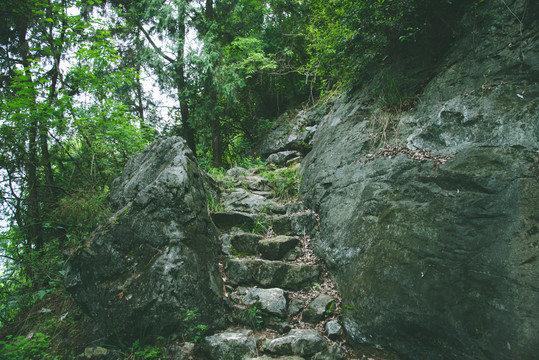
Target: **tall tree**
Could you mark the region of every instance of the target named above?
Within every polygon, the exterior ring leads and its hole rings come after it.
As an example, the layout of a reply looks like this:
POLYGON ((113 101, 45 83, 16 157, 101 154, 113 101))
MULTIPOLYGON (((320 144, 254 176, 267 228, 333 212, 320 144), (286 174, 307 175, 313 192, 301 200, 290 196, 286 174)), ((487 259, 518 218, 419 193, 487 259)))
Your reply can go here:
POLYGON ((104 189, 130 154, 142 145, 134 117, 127 115, 126 107, 113 99, 110 89, 135 77, 131 70, 110 71, 119 60, 107 38, 107 32, 100 29, 104 25, 85 21, 81 16, 68 14, 80 3, 75 0, 4 0, 0 38, 0 140, 0 193, 3 207, 8 209, 28 254, 34 250, 42 251, 52 239, 63 238, 66 226, 55 219, 61 200, 79 188, 104 189), (69 52, 77 56, 69 63, 61 64, 69 52), (83 182, 71 181, 77 177, 85 177, 83 182), (96 100, 90 106, 83 99, 96 100), (97 173, 101 177, 99 185, 95 180, 97 173), (70 174, 61 173, 68 168, 72 169, 70 174))
POLYGON ((158 81, 163 90, 174 89, 176 96, 181 122, 181 134, 186 140, 190 148, 196 153, 196 134, 195 127, 190 117, 188 81, 186 71, 186 60, 185 45, 191 9, 190 0, 167 0, 163 1, 149 0, 144 0, 136 2, 121 0, 110 1, 116 6, 127 23, 136 27, 143 35, 148 45, 153 51, 153 56, 147 59, 148 65, 158 77, 158 81))

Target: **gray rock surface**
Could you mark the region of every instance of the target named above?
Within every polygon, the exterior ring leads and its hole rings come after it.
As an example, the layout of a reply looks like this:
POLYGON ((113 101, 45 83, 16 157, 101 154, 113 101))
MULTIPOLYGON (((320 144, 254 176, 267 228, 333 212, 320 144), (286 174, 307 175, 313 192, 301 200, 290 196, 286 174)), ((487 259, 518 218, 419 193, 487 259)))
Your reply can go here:
POLYGON ((333 344, 326 349, 314 355, 311 360, 341 360, 345 358, 344 353, 338 344, 333 344))
POLYGON ((298 290, 310 285, 317 280, 321 269, 316 265, 303 265, 285 263, 278 261, 273 261, 250 258, 229 258, 224 259, 224 269, 230 280, 239 285, 255 285, 263 287, 276 287, 288 290, 298 290))
POLYGON ((297 315, 300 311, 302 311, 306 304, 304 300, 297 298, 292 298, 289 303, 288 308, 288 312, 289 316, 293 317, 297 315))
POLYGON ((235 167, 230 169, 226 171, 227 176, 233 177, 237 177, 245 175, 247 169, 246 169, 242 167, 235 167))
POLYGON ((319 334, 315 330, 309 329, 292 329, 288 334, 282 337, 269 340, 264 344, 264 350, 279 355, 289 355, 291 354, 301 356, 311 356, 326 349, 327 341, 319 334))
POLYGON ((281 235, 301 236, 306 235, 315 236, 318 232, 318 222, 316 216, 313 212, 307 211, 306 212, 290 214, 289 215, 275 216, 272 221, 273 225, 273 230, 276 234, 281 235))
POLYGON ((265 158, 273 154, 285 151, 298 151, 301 153, 307 153, 312 147, 312 139, 317 129, 316 125, 325 109, 317 107, 315 108, 300 111, 295 117, 287 113, 280 117, 275 123, 273 128, 263 140, 260 150, 261 155, 265 158))
POLYGON ((270 163, 281 166, 286 164, 288 161, 293 159, 299 156, 300 154, 296 151, 282 151, 270 155, 266 160, 269 164, 270 163))
MULTIPOLYGON (((87 347, 83 353, 78 355, 75 359, 78 360, 105 360, 109 359, 115 355, 112 352, 105 348, 97 346, 97 347, 87 347)), ((118 355, 119 357, 119 354, 115 354, 118 355)))
POLYGON ((234 229, 230 232, 222 235, 222 252, 225 254, 230 255, 247 254, 254 255, 258 252, 258 248, 259 242, 263 237, 260 235, 255 234, 246 232, 240 229, 234 229))
POLYGON ((256 341, 254 336, 252 330, 244 329, 235 330, 229 329, 224 332, 220 333, 204 338, 201 345, 203 352, 207 355, 209 359, 216 360, 239 360, 249 358, 255 355, 256 351, 256 341))
POLYGON ((335 300, 330 295, 324 294, 320 294, 307 306, 303 313, 303 320, 307 322, 315 324, 325 319, 331 310, 332 305, 335 300))
POLYGON ((246 213, 238 211, 222 211, 218 212, 212 212, 211 217, 216 226, 221 230, 229 230, 235 227, 247 229, 252 230, 259 215, 255 214, 246 213))
POLYGON ((240 178, 241 185, 248 189, 254 191, 270 192, 274 190, 269 180, 263 177, 256 175, 247 176, 240 178))
POLYGON ((266 289, 256 288, 250 288, 247 292, 243 299, 243 303, 247 305, 253 305, 262 310, 274 315, 281 317, 285 315, 287 310, 287 302, 284 290, 277 288, 266 289))
POLYGON ((286 210, 284 206, 278 204, 274 201, 260 195, 258 195, 244 189, 233 189, 232 191, 223 193, 221 196, 221 201, 224 211, 236 211, 254 213, 284 213, 286 210))
POLYGON ((280 260, 284 258, 290 251, 300 246, 301 242, 300 242, 299 238, 295 237, 285 236, 283 235, 274 237, 266 238, 259 242, 259 251, 264 259, 273 260, 280 260))
MULTIPOLYGON (((481 12, 470 12, 463 21, 462 38, 456 42, 450 54, 438 64, 438 73, 426 87, 417 106, 402 113, 388 113, 376 108, 362 89, 338 101, 320 124, 312 150, 304 161, 302 194, 321 216, 322 234, 315 244, 315 254, 324 259, 341 295, 344 306, 343 324, 351 346, 368 343, 394 349, 407 358, 452 359, 532 359, 539 347, 539 291, 537 287, 539 250, 539 139, 539 117, 538 4, 527 8, 527 22, 523 29, 502 2, 488 2, 481 12), (378 146, 382 140, 375 124, 390 120, 395 126, 384 135, 397 147, 378 146)), ((508 1, 514 14, 523 14, 526 1, 508 1)))
POLYGON ((200 316, 196 321, 211 327, 221 326, 224 310, 221 294, 222 283, 218 267, 218 236, 207 210, 208 206, 201 175, 194 157, 182 139, 171 137, 155 142, 129 161, 122 176, 113 182, 109 196, 112 209, 116 211, 107 224, 97 229, 86 241, 85 246, 71 257, 66 266, 65 286, 82 309, 94 319, 108 334, 115 333, 126 343, 130 343, 142 333, 156 336, 183 335, 191 325, 184 320, 187 311, 197 310, 200 316))
POLYGON ((342 327, 339 322, 338 320, 332 320, 327 322, 325 326, 326 336, 331 340, 335 340, 341 336, 342 332, 342 327))

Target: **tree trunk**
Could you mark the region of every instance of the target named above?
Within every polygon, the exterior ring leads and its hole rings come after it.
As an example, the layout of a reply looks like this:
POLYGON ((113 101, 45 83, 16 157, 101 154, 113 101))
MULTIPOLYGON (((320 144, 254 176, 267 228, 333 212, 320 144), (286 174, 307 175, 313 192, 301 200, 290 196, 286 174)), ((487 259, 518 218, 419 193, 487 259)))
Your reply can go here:
MULTIPOLYGON (((208 71, 205 83, 205 91, 210 101, 210 108, 212 109, 210 115, 210 123, 212 142, 212 167, 217 168, 222 166, 222 156, 223 152, 220 122, 219 118, 213 109, 215 108, 217 101, 217 96, 214 84, 213 83, 213 74, 211 68, 208 71)), ((209 30, 214 19, 213 0, 206 0, 205 15, 205 19, 209 30)))
MULTIPOLYGON (((141 129, 147 130, 145 122, 144 112, 145 110, 143 98, 144 95, 140 76, 142 71, 141 65, 139 60, 135 60, 136 62, 136 71, 139 76, 136 77, 136 86, 135 84, 136 98, 135 111, 137 112, 140 119, 140 123, 141 129)), ((142 53, 142 42, 140 38, 140 31, 138 28, 136 37, 135 44, 136 53, 142 53)))
MULTIPOLYGON (((27 216, 25 223, 25 232, 27 236, 27 243, 34 245, 37 249, 41 249, 44 244, 42 235, 41 216, 39 196, 39 184, 37 171, 38 167, 38 129, 39 123, 36 116, 36 112, 31 110, 28 121, 29 122, 28 133, 28 150, 25 163, 27 195, 27 216)), ((29 53, 29 45, 26 37, 27 27, 22 25, 18 32, 19 41, 21 45, 20 49, 20 53, 25 73, 28 83, 32 83, 32 75, 30 70, 29 53)), ((31 102, 35 105, 35 93, 31 102)))
POLYGON ((185 90, 185 56, 184 51, 186 35, 186 7, 188 0, 178 2, 178 45, 176 62, 177 62, 176 66, 177 78, 176 80, 178 96, 180 104, 180 109, 182 124, 182 129, 183 135, 190 149, 196 154, 195 130, 190 122, 188 101, 185 90))

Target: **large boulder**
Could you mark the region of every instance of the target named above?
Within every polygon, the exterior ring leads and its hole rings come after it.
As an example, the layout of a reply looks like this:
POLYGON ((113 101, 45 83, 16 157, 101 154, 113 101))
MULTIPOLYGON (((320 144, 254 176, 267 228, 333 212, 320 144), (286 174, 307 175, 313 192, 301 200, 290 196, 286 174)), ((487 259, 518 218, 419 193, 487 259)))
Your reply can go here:
POLYGON ((214 328, 221 325, 224 306, 221 299, 222 282, 218 267, 219 244, 217 231, 208 213, 208 207, 202 176, 192 153, 181 138, 169 137, 155 142, 129 161, 122 176, 113 182, 109 196, 111 208, 116 212, 107 224, 97 229, 67 263, 65 281, 66 287, 78 304, 110 334, 114 333, 126 344, 141 336, 149 337, 176 335, 189 338, 189 329, 195 325, 204 324, 214 328), (193 323, 186 320, 188 311, 199 314, 193 323))
POLYGON ((419 104, 408 111, 379 110, 363 89, 342 98, 320 123, 312 150, 304 161, 302 194, 320 215, 323 232, 314 244, 316 254, 324 260, 342 296, 344 329, 349 341, 353 346, 369 343, 396 350, 407 359, 532 359, 539 348, 539 294, 537 283, 539 276, 539 109, 538 5, 516 0, 506 2, 488 2, 482 12, 465 16, 460 31, 465 35, 438 66, 438 73, 425 88, 419 104), (516 17, 524 13, 527 20, 520 24, 516 17), (384 139, 392 144, 384 147, 384 139))

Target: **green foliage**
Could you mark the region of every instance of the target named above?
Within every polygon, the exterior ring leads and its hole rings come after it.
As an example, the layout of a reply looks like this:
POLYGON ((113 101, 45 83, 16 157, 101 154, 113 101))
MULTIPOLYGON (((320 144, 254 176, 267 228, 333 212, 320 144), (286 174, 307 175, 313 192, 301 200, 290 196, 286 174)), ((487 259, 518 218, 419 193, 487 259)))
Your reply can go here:
POLYGON ((223 206, 218 199, 215 198, 210 191, 206 191, 207 198, 208 202, 209 210, 215 212, 221 211, 223 208, 223 206))
POLYGON ((79 333, 80 319, 82 315, 80 310, 76 308, 74 303, 65 297, 61 291, 56 291, 39 301, 39 305, 32 307, 28 313, 23 316, 24 322, 8 328, 11 334, 6 336, 6 329, 4 329, 4 340, 0 342, 0 359, 70 359, 74 357, 73 345, 77 344, 79 333))
POLYGON ((183 340, 192 343, 197 343, 201 339, 203 334, 207 330, 207 325, 198 323, 197 319, 201 316, 197 309, 189 310, 183 309, 179 309, 185 312, 185 316, 183 321, 187 327, 187 334, 183 340))
POLYGON ((0 323, 9 323, 20 310, 28 307, 48 294, 62 288, 62 280, 64 275, 65 253, 67 249, 78 246, 92 230, 96 228, 101 220, 107 218, 110 213, 104 203, 107 192, 86 193, 80 192, 60 199, 56 208, 50 216, 50 221, 42 224, 43 230, 60 236, 49 240, 42 249, 32 249, 25 244, 22 234, 17 227, 12 227, 7 231, 0 233, 0 248, 3 254, 9 261, 4 262, 2 272, 0 276, 0 323))
POLYGON ((251 306, 240 312, 239 314, 241 323, 252 328, 253 330, 257 330, 262 328, 263 322, 262 311, 255 306, 251 306))
POLYGON ((406 78, 401 75, 392 75, 386 71, 382 70, 379 77, 380 79, 379 86, 374 90, 377 92, 380 99, 380 104, 385 107, 400 107, 408 99, 412 98, 414 95, 412 92, 416 87, 413 79, 406 78))
POLYGON ((135 360, 153 360, 162 359, 166 358, 166 352, 164 348, 157 346, 150 345, 146 345, 139 340, 136 340, 130 347, 125 355, 126 359, 135 360))
POLYGON ((232 0, 214 3, 212 15, 200 14, 195 24, 203 44, 201 51, 187 59, 194 75, 190 80, 190 98, 192 121, 199 131, 199 146, 204 152, 211 151, 216 161, 213 166, 233 166, 241 159, 251 154, 255 144, 268 128, 268 123, 290 107, 295 106, 308 98, 308 88, 298 70, 306 61, 304 38, 301 31, 304 21, 302 17, 305 5, 293 0, 281 0, 266 2, 247 0, 232 0))
POLYGON ((255 234, 267 234, 271 226, 271 218, 265 215, 260 215, 255 221, 255 223, 251 232, 255 234))
POLYGON ((343 307, 347 310, 354 311, 358 312, 360 310, 355 307, 345 304, 344 305, 343 307))
MULTIPOLYGON (((167 349, 168 341, 162 337, 158 337, 150 343, 144 334, 142 334, 139 339, 135 340, 129 347, 123 347, 122 353, 126 360, 151 360, 164 359, 168 358, 167 349)), ((197 309, 189 310, 181 308, 179 310, 185 314, 183 321, 186 328, 186 332, 183 341, 192 343, 196 343, 201 339, 203 334, 208 329, 206 325, 198 323, 198 319, 200 315, 197 309)))
MULTIPOLYGON (((273 70, 277 67, 276 61, 270 58, 264 51, 264 45, 261 39, 259 39, 252 37, 238 37, 233 40, 228 51, 231 55, 232 58, 238 57, 236 61, 232 62, 229 66, 232 71, 237 72, 239 80, 252 78, 251 77, 256 73, 260 71, 273 70)), ((239 83, 240 87, 245 86, 245 83, 239 83)))
POLYGON ((54 217, 58 224, 64 224, 67 237, 70 243, 76 243, 80 242, 103 221, 111 216, 111 210, 105 205, 105 201, 108 194, 108 187, 101 191, 81 191, 60 199, 54 213, 54 217))
POLYGON ((40 332, 30 333, 28 335, 15 337, 8 336, 7 341, 0 341, 0 359, 4 360, 21 360, 56 359, 58 358, 47 353, 50 347, 51 343, 50 337, 40 332))
POLYGON ((0 36, 0 44, 5 51, 0 63, 0 189, 2 218, 9 221, 10 228, 0 234, 0 255, 7 259, 3 264, 0 282, 0 321, 4 324, 10 322, 17 313, 60 287, 66 250, 78 245, 107 213, 104 203, 108 187, 113 178, 119 175, 124 164, 131 155, 145 146, 150 139, 142 121, 135 116, 132 110, 117 94, 118 87, 135 84, 138 74, 134 68, 123 66, 113 35, 106 20, 70 14, 78 7, 84 12, 80 1, 43 1, 25 0, 12 2, 14 11, 1 14, 9 25, 0 36), (68 55, 74 60, 68 63, 63 62, 68 55))
MULTIPOLYGON (((45 248, 40 251, 22 251, 15 256, 15 254, 11 254, 12 261, 5 263, 0 280, 0 318, 1 324, 7 323, 17 315, 20 310, 28 307, 37 301, 42 299, 62 286, 64 260, 62 250, 65 248, 56 241, 47 244, 45 248)), ((5 250, 10 250, 21 251, 10 241, 13 241, 11 231, 1 234, 2 242, 5 250)))
POLYGON ((335 301, 332 301, 329 306, 326 310, 325 312, 325 316, 326 318, 329 317, 334 309, 335 305, 335 301))
POLYGON ((322 0, 314 0, 309 3, 311 14, 307 35, 309 43, 310 60, 303 72, 313 80, 318 80, 321 88, 330 88, 342 83, 347 83, 356 79, 364 74, 368 65, 374 62, 382 62, 398 49, 408 49, 422 39, 439 37, 441 39, 435 44, 440 45, 449 37, 454 36, 451 23, 458 20, 463 8, 471 5, 475 6, 482 1, 460 0, 451 1, 441 0, 371 0, 361 1, 339 0, 326 1, 322 0))
POLYGON ((291 165, 288 167, 280 168, 272 171, 268 170, 262 171, 260 175, 268 179, 273 187, 275 188, 275 197, 281 201, 290 201, 298 198, 301 184, 300 171, 299 167, 296 165, 291 165))

